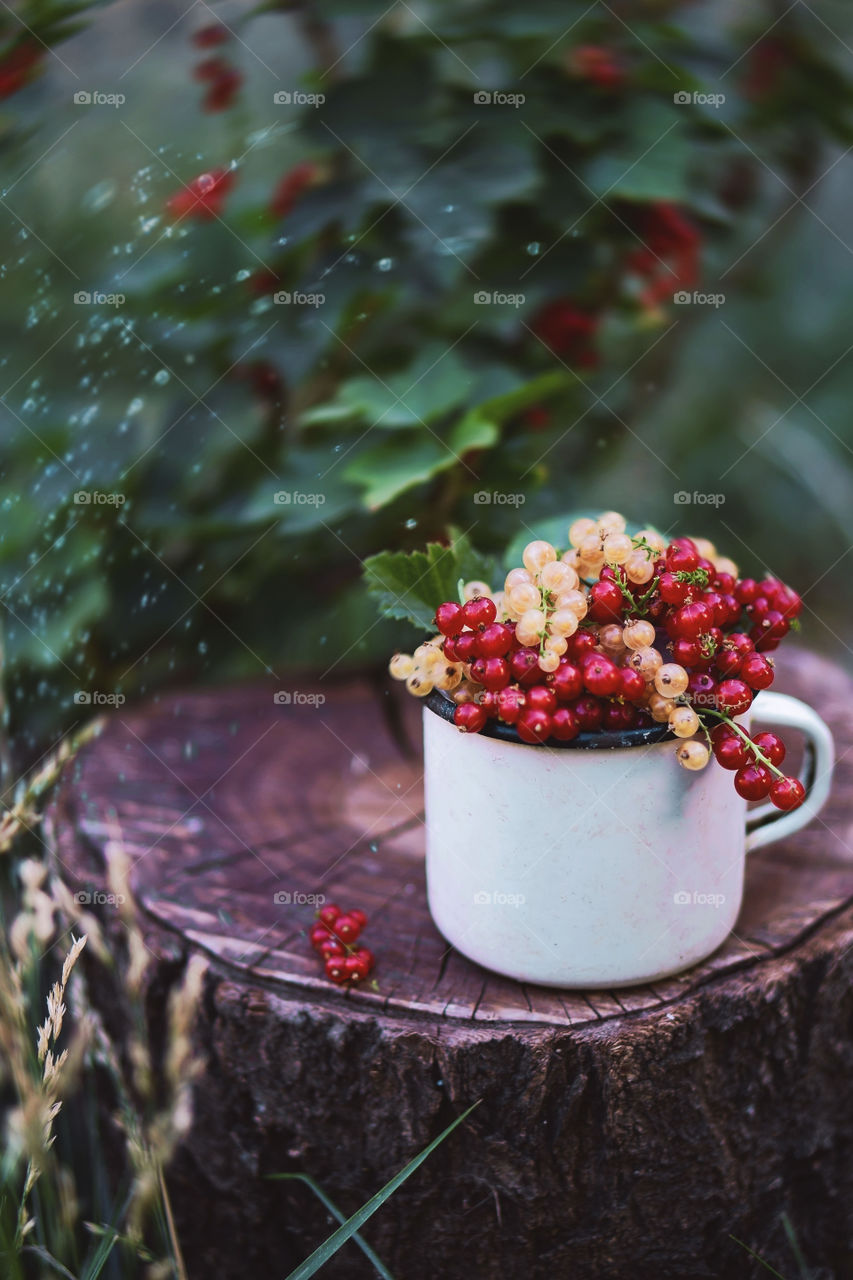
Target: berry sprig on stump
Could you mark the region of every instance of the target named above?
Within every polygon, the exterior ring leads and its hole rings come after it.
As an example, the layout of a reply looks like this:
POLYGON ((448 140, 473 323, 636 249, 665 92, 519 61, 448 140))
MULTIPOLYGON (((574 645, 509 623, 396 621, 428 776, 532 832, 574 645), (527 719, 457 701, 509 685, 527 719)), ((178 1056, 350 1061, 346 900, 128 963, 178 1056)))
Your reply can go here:
POLYGON ((534 540, 523 549, 523 565, 510 570, 499 592, 476 580, 460 586, 460 600, 440 603, 435 616, 436 634, 410 654, 394 654, 389 672, 419 698, 439 689, 456 704, 452 720, 462 732, 477 733, 493 718, 513 727, 523 743, 570 741, 583 732, 618 731, 665 723, 676 738, 678 763, 690 770, 704 769, 713 755, 721 766, 734 772, 735 791, 749 801, 768 797, 781 810, 795 809, 806 798, 802 783, 780 770, 786 747, 774 732, 750 734, 735 719, 749 711, 755 693, 772 685, 775 673, 771 653, 796 622, 803 604, 797 593, 777 579, 740 578, 737 566, 706 539, 679 537, 669 543, 653 528, 630 536, 623 516, 611 511, 597 518, 576 519, 568 531, 569 548, 562 553, 548 541, 534 540))
POLYGON ((329 903, 318 910, 316 922, 311 928, 309 936, 312 945, 324 961, 325 973, 330 980, 339 985, 347 985, 362 982, 368 977, 375 964, 373 953, 369 949, 355 945, 368 922, 366 914, 358 908, 344 912, 337 904, 329 903))

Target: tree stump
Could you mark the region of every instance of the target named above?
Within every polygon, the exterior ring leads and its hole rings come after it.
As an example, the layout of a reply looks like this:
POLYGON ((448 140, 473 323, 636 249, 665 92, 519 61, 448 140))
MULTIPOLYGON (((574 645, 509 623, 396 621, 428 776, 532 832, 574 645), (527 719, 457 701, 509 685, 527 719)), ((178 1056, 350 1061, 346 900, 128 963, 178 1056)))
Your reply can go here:
MULTIPOLYGON (((418 704, 379 683, 359 681, 301 691, 283 706, 268 685, 169 696, 156 704, 115 715, 63 784, 50 812, 64 874, 75 889, 104 889, 108 840, 120 829, 156 963, 149 998, 153 1020, 190 952, 204 952, 211 962, 197 1035, 209 1062, 198 1088, 195 1125, 169 1176, 191 1280, 283 1277, 329 1233, 332 1222, 304 1184, 265 1177, 294 1170, 312 1175, 344 1212, 351 1213, 471 1103, 480 1105, 369 1223, 363 1233, 397 1280, 467 1280, 494 1275, 651 1280, 765 1276, 751 1249, 785 1278, 800 1274, 786 1230, 786 1214, 813 1277, 853 1276, 853 887, 850 819, 853 682, 825 659, 794 652, 776 685, 811 702, 832 725, 840 758, 830 806, 803 834, 749 857, 743 909, 731 937, 710 959, 679 977, 627 991, 563 991, 523 985, 489 974, 449 948, 430 921, 425 897, 418 704), (327 981, 305 935, 314 911, 296 898, 317 892, 370 914, 365 941, 377 953, 376 986, 343 991, 327 981)), ((322 1273, 357 1280, 376 1272, 351 1242, 322 1273)))

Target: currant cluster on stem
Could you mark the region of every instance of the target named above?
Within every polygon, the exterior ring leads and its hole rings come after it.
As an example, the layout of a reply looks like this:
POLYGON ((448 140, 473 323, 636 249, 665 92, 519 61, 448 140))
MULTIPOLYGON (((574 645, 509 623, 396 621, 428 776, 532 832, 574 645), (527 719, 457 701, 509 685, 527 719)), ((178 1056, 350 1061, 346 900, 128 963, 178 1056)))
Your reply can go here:
POLYGON ((776 734, 749 735, 735 720, 750 709, 755 693, 772 685, 775 673, 771 654, 796 622, 802 607, 799 595, 776 578, 740 578, 737 566, 706 539, 679 537, 669 543, 653 528, 630 536, 620 513, 608 512, 596 518, 578 518, 568 530, 568 549, 561 553, 551 543, 536 539, 525 546, 522 565, 510 570, 500 591, 476 580, 463 585, 459 601, 442 602, 435 614, 436 633, 411 654, 395 653, 389 671, 419 698, 439 689, 456 703, 453 721, 462 732, 479 733, 492 718, 514 727, 519 739, 530 744, 572 740, 581 733, 666 725, 677 739, 678 762, 690 771, 704 768, 714 756, 723 767, 735 770, 735 790, 747 800, 768 797, 780 809, 793 809, 804 800, 803 784, 780 771, 785 748, 776 734))
POLYGON ((339 985, 353 984, 364 981, 374 967, 375 961, 373 954, 369 949, 355 945, 368 922, 366 914, 358 908, 344 912, 337 904, 329 903, 318 910, 315 923, 311 928, 309 936, 311 944, 323 960, 326 976, 333 982, 339 985))

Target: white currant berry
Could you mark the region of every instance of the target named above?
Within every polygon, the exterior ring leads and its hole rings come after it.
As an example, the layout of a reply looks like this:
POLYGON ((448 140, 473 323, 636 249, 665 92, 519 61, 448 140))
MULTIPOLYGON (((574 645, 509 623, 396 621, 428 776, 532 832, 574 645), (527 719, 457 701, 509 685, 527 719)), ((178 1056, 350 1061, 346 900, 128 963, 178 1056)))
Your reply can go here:
POLYGON ((404 653, 395 653, 389 663, 388 670, 393 679, 402 681, 407 679, 411 675, 415 669, 415 661, 412 655, 404 653))
POLYGON ((529 610, 541 608, 541 592, 533 582, 515 584, 507 593, 506 598, 507 605, 520 616, 529 610))
POLYGON ((569 565, 562 561, 548 562, 539 573, 539 583, 542 588, 551 592, 557 593, 577 588, 579 581, 576 571, 569 565))
POLYGON ((433 682, 417 670, 406 679, 406 687, 409 692, 417 697, 425 697, 433 690, 433 682))
POLYGON ((568 647, 568 642, 564 635, 558 634, 554 634, 547 637, 544 642, 544 649, 548 652, 557 654, 557 656, 562 656, 566 651, 568 647))
POLYGON ((579 549, 579 555, 581 564, 601 567, 604 563, 604 554, 602 546, 602 540, 598 534, 592 534, 584 540, 579 549))
POLYGON ((648 544, 658 556, 663 555, 667 547, 667 542, 665 538, 655 530, 649 529, 643 529, 636 535, 637 541, 642 540, 648 544))
POLYGON ((466 601, 482 596, 491 596, 491 587, 486 583, 479 580, 473 580, 464 584, 463 589, 463 599, 466 601))
POLYGON ((652 560, 645 551, 634 549, 623 564, 626 575, 631 583, 637 585, 642 585, 650 581, 654 575, 654 565, 652 560))
POLYGON ((569 637, 577 631, 579 621, 575 612, 568 608, 559 608, 549 616, 549 627, 552 634, 561 637, 569 637))
POLYGON ((569 542, 573 548, 579 548, 583 541, 591 535, 596 533, 597 526, 595 520, 587 517, 583 517, 574 521, 570 527, 568 533, 569 542))
POLYGON ((533 579, 531 574, 526 568, 518 567, 509 571, 505 578, 504 588, 505 592, 509 592, 517 585, 524 583, 531 583, 533 579))
POLYGON ((641 619, 630 623, 625 626, 622 633, 622 638, 625 645, 632 650, 639 650, 647 648, 653 645, 655 638, 655 628, 650 622, 641 619))
POLYGON ((727 557, 712 557, 714 565, 718 573, 725 573, 729 574, 736 579, 739 577, 739 570, 737 565, 734 561, 727 557))
POLYGON ((695 537, 690 540, 692 540, 700 557, 712 560, 717 553, 715 545, 709 539, 701 537, 695 537))
POLYGON ((626 664, 636 670, 646 679, 651 679, 663 663, 662 657, 659 651, 652 647, 647 647, 637 650, 632 650, 626 664))
POLYGON ((614 623, 601 626, 599 630, 599 642, 601 646, 612 654, 622 651, 625 647, 623 639, 623 627, 618 624, 614 623))
POLYGON ((555 606, 558 611, 570 609, 580 621, 585 617, 588 611, 588 596, 578 588, 570 591, 560 593, 556 598, 555 606))
POLYGON ((656 692, 653 692, 648 699, 648 709, 654 720, 658 723, 668 723, 672 714, 676 709, 678 705, 674 700, 665 698, 656 692))
POLYGON ((546 626, 546 616, 540 609, 530 609, 522 614, 516 626, 516 637, 521 645, 530 646, 537 644, 546 626))
POLYGON ((680 743, 675 753, 680 765, 690 770, 702 770, 710 761, 710 751, 704 743, 694 738, 680 743))
POLYGON ((598 517, 597 524, 598 531, 602 536, 606 536, 610 534, 621 534, 625 532, 626 526, 626 520, 620 513, 612 511, 604 513, 598 517))
POLYGON ((689 682, 689 675, 686 669, 678 663, 665 663, 656 670, 654 677, 654 683, 658 692, 665 697, 678 697, 687 690, 689 682))
POLYGON ((435 687, 443 691, 450 691, 458 687, 464 676, 463 664, 447 664, 441 667, 435 667, 434 680, 435 687))
POLYGON ((557 552, 551 543, 543 540, 535 540, 527 544, 524 549, 522 557, 525 568, 534 575, 540 572, 546 564, 557 560, 557 552))
POLYGON ((558 668, 560 664, 560 656, 556 653, 547 650, 539 657, 539 669, 548 674, 555 672, 558 668))
POLYGON ((692 738, 698 731, 700 727, 700 719, 692 707, 680 705, 675 707, 670 716, 668 722, 670 730, 679 738, 692 738))
POLYGON ((605 537, 603 545, 604 556, 607 563, 619 565, 624 564, 634 549, 630 537, 623 533, 610 533, 605 537))

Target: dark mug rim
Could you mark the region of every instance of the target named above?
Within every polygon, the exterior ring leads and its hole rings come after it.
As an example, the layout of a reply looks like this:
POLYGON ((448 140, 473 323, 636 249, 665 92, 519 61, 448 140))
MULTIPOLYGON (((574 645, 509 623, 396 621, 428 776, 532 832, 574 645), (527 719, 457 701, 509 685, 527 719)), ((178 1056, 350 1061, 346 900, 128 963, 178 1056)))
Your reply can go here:
MULTIPOLYGON (((678 741, 666 725, 662 724, 619 730, 584 731, 571 741, 549 739, 547 743, 526 743, 518 735, 514 728, 490 718, 480 732, 483 736, 525 747, 542 747, 561 749, 607 749, 637 747, 665 741, 678 741)), ((423 700, 426 707, 445 721, 452 724, 456 704, 441 691, 434 688, 423 700)))

